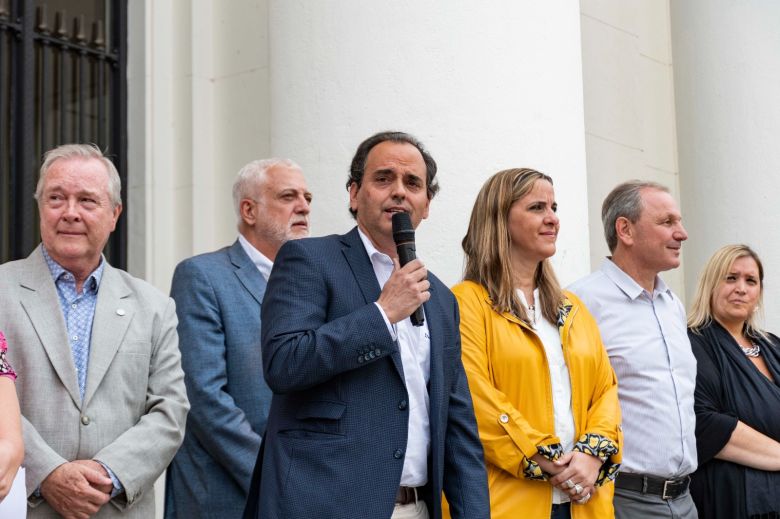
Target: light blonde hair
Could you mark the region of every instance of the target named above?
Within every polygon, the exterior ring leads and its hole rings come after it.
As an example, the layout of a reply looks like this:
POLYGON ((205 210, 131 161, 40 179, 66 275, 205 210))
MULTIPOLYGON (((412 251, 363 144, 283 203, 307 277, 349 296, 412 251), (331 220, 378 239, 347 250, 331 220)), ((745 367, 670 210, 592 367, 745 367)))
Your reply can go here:
MULTIPOLYGON (((511 240, 507 221, 512 204, 530 192, 537 181, 546 181, 552 184, 552 178, 535 170, 526 168, 499 171, 485 182, 478 195, 473 208, 466 236, 462 239, 462 246, 465 253, 464 279, 480 284, 486 289, 491 299, 494 311, 509 312, 530 325, 530 320, 517 295, 513 281, 511 257, 511 240)), ((541 313, 551 323, 557 322, 559 308, 564 296, 548 258, 539 263, 534 278, 539 294, 541 313)))
MULTIPOLYGON (((725 246, 716 251, 706 264, 701 272, 694 298, 688 318, 688 325, 695 333, 699 333, 702 328, 710 324, 714 319, 712 304, 713 297, 720 283, 725 279, 733 264, 738 258, 751 257, 758 265, 760 289, 757 308, 763 308, 763 287, 764 271, 762 263, 756 252, 746 245, 739 244, 725 246)), ((753 312, 748 318, 744 325, 744 332, 748 335, 766 337, 766 332, 757 326, 761 312, 753 312)))

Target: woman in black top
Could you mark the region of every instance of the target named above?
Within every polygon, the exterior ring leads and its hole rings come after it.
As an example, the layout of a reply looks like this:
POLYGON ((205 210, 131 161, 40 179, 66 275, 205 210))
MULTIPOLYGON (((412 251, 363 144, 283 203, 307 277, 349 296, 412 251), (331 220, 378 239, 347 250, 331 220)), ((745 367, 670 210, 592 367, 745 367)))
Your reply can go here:
POLYGON ((762 301, 764 272, 761 261, 753 250, 743 245, 729 245, 718 250, 708 262, 701 275, 688 321, 689 335, 698 364, 697 384, 695 394, 696 430, 699 467, 692 477, 691 491, 701 519, 724 518, 780 518, 780 342, 777 337, 760 329, 757 324, 757 312, 762 301))

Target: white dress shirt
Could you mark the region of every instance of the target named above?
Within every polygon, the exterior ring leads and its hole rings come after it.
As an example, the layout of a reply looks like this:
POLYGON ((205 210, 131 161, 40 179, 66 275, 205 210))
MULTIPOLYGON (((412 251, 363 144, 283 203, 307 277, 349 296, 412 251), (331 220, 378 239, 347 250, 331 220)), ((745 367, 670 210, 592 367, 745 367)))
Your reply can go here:
MULTIPOLYGON (((427 461, 430 442, 429 415, 429 398, 427 387, 430 371, 430 338, 427 318, 422 326, 413 326, 409 317, 392 325, 380 305, 375 303, 382 314, 391 336, 398 342, 402 363, 409 404, 409 417, 406 455, 404 460, 400 484, 402 486, 418 487, 427 484, 427 461)), ((367 236, 358 228, 359 234, 370 259, 379 285, 383 288, 392 273, 394 265, 390 257, 376 249, 367 236)))
MULTIPOLYGON (((539 301, 538 289, 534 290, 535 312, 530 312, 523 290, 517 289, 518 296, 528 315, 533 315, 534 330, 541 341, 545 351, 550 377, 554 415, 554 422, 555 434, 560 440, 564 452, 570 452, 574 446, 576 430, 571 405, 572 390, 568 367, 565 361, 559 329, 556 324, 551 323, 542 316, 539 301)), ((569 494, 553 486, 553 504, 565 503, 570 501, 569 494)))
POLYGON ((267 282, 273 266, 273 262, 264 255, 251 244, 243 235, 239 234, 238 239, 243 249, 258 269, 265 280, 267 282))
POLYGON ((618 379, 618 392, 622 411, 624 436, 623 471, 667 478, 688 475, 697 468, 694 403, 696 363, 687 334, 685 312, 682 304, 660 278, 656 276, 654 292, 649 293, 608 258, 597 271, 573 284, 569 289, 580 297, 597 320, 603 341, 618 379))

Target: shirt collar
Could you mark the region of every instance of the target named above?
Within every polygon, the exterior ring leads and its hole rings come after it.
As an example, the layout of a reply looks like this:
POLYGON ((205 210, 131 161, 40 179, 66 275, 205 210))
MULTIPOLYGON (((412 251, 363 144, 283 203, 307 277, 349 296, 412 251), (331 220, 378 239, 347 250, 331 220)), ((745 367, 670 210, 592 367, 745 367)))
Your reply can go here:
POLYGON ((373 260, 375 259, 383 262, 392 264, 392 259, 386 254, 380 251, 378 251, 366 234, 363 233, 363 232, 358 225, 358 231, 359 235, 369 257, 373 260))
MULTIPOLYGON (((646 290, 641 286, 635 280, 621 269, 608 257, 603 262, 600 269, 613 283, 631 299, 634 300, 640 296, 646 290)), ((656 275, 654 285, 654 290, 652 296, 663 294, 671 295, 671 291, 662 279, 656 275)))
MULTIPOLYGON (((68 274, 75 279, 74 275, 50 257, 44 245, 41 249, 44 259, 49 269, 55 283, 64 275, 68 274)), ((101 255, 100 261, 98 266, 87 278, 83 286, 97 293, 104 272, 105 262, 103 256, 101 255)))
POLYGON ((243 249, 253 263, 258 269, 265 280, 268 281, 269 276, 273 266, 273 262, 252 245, 243 235, 239 234, 238 239, 243 249))

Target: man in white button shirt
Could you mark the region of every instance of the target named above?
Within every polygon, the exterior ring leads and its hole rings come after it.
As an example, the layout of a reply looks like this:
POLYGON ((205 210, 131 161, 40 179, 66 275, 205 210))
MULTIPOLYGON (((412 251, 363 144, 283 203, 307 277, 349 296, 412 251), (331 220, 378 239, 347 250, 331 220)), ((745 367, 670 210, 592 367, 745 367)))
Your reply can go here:
POLYGON ((391 223, 393 213, 407 212, 414 228, 428 216, 429 204, 438 188, 435 181, 436 163, 415 137, 399 132, 383 132, 361 143, 353 160, 348 181, 351 211, 358 225, 346 235, 290 241, 280 249, 262 307, 262 348, 265 378, 274 393, 262 452, 259 456, 245 517, 268 519, 313 518, 440 519, 442 489, 449 502, 452 517, 460 519, 487 519, 490 513, 483 456, 461 359, 457 307, 453 294, 417 260, 399 268, 391 223), (413 326, 409 317, 422 304, 425 313, 423 326, 413 326))
POLYGON ((239 171, 233 186, 233 198, 239 237, 231 246, 182 261, 175 270, 171 290, 179 320, 178 330, 186 385, 191 404, 184 441, 167 472, 166 484, 165 517, 169 519, 210 516, 208 509, 221 519, 241 518, 248 494, 254 463, 260 448, 271 400, 271 392, 263 379, 260 347, 261 305, 270 273, 279 248, 288 240, 308 236, 311 195, 300 167, 286 158, 251 161, 239 171))
POLYGON ((623 467, 617 478, 614 502, 617 519, 668 518, 696 519, 697 513, 688 490, 689 474, 696 470, 695 415, 693 410, 696 364, 687 335, 685 311, 680 301, 658 276, 660 272, 679 267, 681 243, 688 238, 676 203, 665 186, 652 182, 630 181, 617 186, 606 198, 601 209, 606 239, 612 255, 604 261, 600 269, 570 287, 584 302, 597 320, 604 343, 617 376, 624 432, 623 467))

